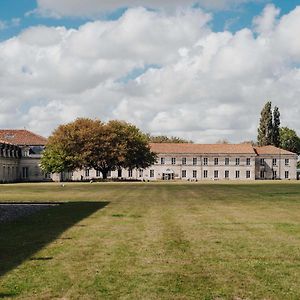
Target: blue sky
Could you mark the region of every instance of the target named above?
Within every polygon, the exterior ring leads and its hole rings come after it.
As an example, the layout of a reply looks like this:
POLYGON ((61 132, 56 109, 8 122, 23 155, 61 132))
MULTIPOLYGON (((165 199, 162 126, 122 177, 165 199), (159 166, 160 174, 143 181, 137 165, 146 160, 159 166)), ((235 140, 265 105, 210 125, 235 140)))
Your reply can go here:
MULTIPOLYGON (((0 29, 0 40, 2 41, 16 35, 23 30, 28 27, 39 25, 54 26, 63 26, 67 28, 76 28, 92 19, 85 17, 72 17, 56 18, 42 17, 30 12, 34 11, 37 7, 37 3, 36 0, 0 0, 0 20, 5 24, 5 28, 0 29), (16 19, 19 20, 20 24, 13 24, 12 20, 16 19)), ((300 4, 300 0, 277 0, 273 1, 261 0, 254 2, 246 3, 236 8, 221 10, 205 10, 213 14, 213 19, 211 23, 212 30, 218 31, 229 30, 234 32, 245 27, 251 27, 253 17, 259 14, 267 3, 272 3, 281 9, 281 15, 286 14, 300 4)), ((120 9, 106 15, 101 19, 117 19, 126 9, 120 9)))
POLYGON ((112 119, 121 119, 133 123, 148 133, 178 136, 198 142, 215 142, 221 139, 237 142, 245 140, 255 140, 260 111, 266 101, 270 100, 279 107, 282 115, 282 125, 294 128, 300 135, 300 38, 300 0, 195 0, 83 0, 0 0, 0 128, 28 128, 46 136, 59 124, 71 121, 78 117, 99 118, 104 121, 112 119), (121 7, 127 2, 128 8, 121 7))

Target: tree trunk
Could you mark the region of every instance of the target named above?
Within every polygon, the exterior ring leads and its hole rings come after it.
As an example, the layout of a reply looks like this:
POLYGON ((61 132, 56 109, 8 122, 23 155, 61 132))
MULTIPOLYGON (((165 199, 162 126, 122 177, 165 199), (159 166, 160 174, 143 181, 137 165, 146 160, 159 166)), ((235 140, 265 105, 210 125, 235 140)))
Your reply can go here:
POLYGON ((102 176, 103 174, 103 179, 106 180, 107 179, 108 171, 109 170, 104 169, 102 171, 101 169, 102 176))

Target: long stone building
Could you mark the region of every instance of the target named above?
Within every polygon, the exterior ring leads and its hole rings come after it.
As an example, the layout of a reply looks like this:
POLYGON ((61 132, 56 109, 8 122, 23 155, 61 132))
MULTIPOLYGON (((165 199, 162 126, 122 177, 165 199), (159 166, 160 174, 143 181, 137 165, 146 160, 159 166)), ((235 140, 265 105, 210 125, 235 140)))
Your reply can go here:
MULTIPOLYGON (((152 166, 146 169, 134 170, 122 170, 112 171, 108 177, 115 178, 149 180, 187 180, 191 181, 206 180, 248 180, 281 179, 283 180, 296 179, 297 155, 291 152, 277 148, 273 146, 259 147, 254 147, 249 144, 185 144, 163 143, 152 143, 151 148, 158 156, 157 162, 152 166)), ((85 180, 102 177, 100 173, 94 170, 79 170, 70 174, 69 178, 73 180, 85 180)))
MULTIPOLYGON (((208 180, 259 180, 270 179, 292 180, 297 178, 297 154, 271 146, 255 147, 249 144, 188 144, 154 143, 150 145, 153 152, 157 153, 157 162, 147 169, 131 170, 120 169, 109 173, 110 178, 141 180, 187 180, 191 181, 208 180)), ((27 130, 0 130, 0 182, 33 181, 46 181, 62 177, 48 174, 43 173, 40 167, 40 157, 48 139, 42 137, 27 130)), ((64 179, 76 181, 98 179, 102 177, 100 172, 90 169, 86 169, 63 174, 64 179)))

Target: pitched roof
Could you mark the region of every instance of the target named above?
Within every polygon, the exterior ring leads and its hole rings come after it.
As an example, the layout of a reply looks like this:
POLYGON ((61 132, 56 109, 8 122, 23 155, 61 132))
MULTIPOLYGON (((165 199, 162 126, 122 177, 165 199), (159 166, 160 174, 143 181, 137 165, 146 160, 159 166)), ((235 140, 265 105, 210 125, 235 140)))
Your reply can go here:
POLYGON ((286 150, 275 147, 275 146, 270 145, 268 146, 256 147, 254 148, 256 153, 259 155, 269 155, 267 154, 274 155, 278 154, 281 155, 293 155, 297 154, 286 150))
POLYGON ((5 141, 1 139, 0 140, 0 144, 4 144, 13 145, 12 143, 5 141))
POLYGON ((171 143, 150 143, 151 150, 156 153, 165 154, 163 153, 184 154, 182 153, 189 154, 246 154, 256 154, 251 144, 205 144, 171 143))
POLYGON ((45 145, 47 141, 47 139, 30 131, 24 129, 20 130, 10 129, 1 130, 0 128, 0 141, 4 143, 8 143, 16 145, 33 145, 31 146, 45 145))

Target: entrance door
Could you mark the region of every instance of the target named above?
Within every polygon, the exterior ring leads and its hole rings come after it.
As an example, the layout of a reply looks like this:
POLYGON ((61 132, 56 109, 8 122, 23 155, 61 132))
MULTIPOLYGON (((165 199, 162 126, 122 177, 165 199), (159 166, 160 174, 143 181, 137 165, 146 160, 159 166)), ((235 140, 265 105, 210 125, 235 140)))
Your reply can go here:
POLYGON ((174 173, 163 173, 163 180, 174 180, 174 173))

